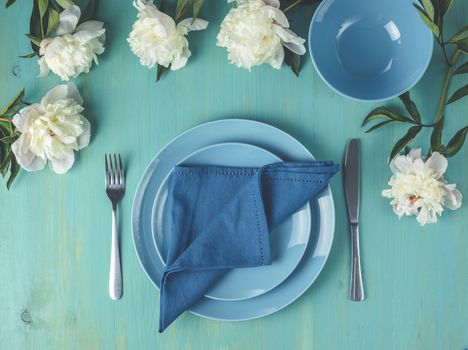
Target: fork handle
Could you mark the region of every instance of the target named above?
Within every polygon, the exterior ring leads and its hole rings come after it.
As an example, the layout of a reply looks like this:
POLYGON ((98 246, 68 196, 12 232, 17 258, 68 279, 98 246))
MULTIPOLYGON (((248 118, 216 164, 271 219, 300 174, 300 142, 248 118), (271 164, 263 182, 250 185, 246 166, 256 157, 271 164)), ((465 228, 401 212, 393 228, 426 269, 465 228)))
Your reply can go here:
POLYGON ((117 226, 116 209, 117 208, 113 207, 112 212, 112 232, 111 255, 110 264, 109 287, 109 295, 113 300, 117 300, 121 298, 122 292, 122 280, 120 259, 119 250, 118 235, 117 226))
POLYGON ((361 301, 365 299, 362 274, 361 269, 360 253, 359 240, 359 231, 358 224, 350 224, 351 236, 351 269, 350 292, 350 299, 354 301, 361 301))

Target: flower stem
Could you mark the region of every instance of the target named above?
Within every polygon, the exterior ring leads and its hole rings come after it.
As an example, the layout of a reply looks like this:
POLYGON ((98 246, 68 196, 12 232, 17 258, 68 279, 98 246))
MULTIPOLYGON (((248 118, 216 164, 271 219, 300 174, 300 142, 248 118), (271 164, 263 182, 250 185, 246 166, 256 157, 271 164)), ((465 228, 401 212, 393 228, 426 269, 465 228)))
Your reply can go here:
POLYGON ((302 0, 295 0, 293 1, 285 7, 282 11, 285 13, 290 10, 294 7, 304 1, 302 0))
POLYGON ((449 84, 453 74, 453 67, 456 62, 459 58, 460 52, 459 50, 456 50, 452 56, 450 60, 447 61, 448 65, 448 67, 443 86, 440 99, 439 105, 436 116, 435 121, 436 122, 440 120, 442 118, 446 101, 449 84))
POLYGON ((443 35, 442 31, 441 30, 440 37, 436 39, 441 48, 443 52, 444 58, 448 66, 449 64, 450 66, 450 61, 449 61, 447 52, 445 47, 447 43, 444 42, 443 35))
POLYGON ((444 25, 444 19, 443 15, 440 19, 440 35, 437 39, 437 43, 439 44, 442 49, 442 52, 444 53, 445 63, 446 61, 447 65, 450 65, 450 62, 448 58, 447 51, 445 48, 446 43, 447 44, 444 40, 444 33, 443 29, 444 25))
POLYGON ((5 118, 1 117, 0 116, 0 121, 5 122, 13 123, 12 122, 12 120, 10 119, 5 118))

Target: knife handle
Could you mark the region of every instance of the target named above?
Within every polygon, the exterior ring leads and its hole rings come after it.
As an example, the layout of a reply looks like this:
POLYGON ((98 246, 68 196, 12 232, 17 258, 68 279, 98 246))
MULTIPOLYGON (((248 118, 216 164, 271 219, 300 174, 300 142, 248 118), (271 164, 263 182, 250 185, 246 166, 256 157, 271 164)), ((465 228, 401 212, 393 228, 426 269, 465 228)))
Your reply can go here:
POLYGON ((350 299, 354 301, 361 301, 365 299, 363 284, 362 274, 361 269, 360 252, 359 241, 359 229, 357 223, 350 224, 351 234, 351 269, 350 292, 350 299))

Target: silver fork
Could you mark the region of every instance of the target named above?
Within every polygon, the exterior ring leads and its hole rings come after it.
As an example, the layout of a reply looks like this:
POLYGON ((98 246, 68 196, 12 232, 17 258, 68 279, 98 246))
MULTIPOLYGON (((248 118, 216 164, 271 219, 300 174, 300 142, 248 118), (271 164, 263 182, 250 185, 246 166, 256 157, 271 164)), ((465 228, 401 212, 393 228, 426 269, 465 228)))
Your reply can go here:
POLYGON ((118 237, 116 210, 118 202, 122 199, 125 191, 125 178, 120 154, 114 154, 112 159, 112 155, 105 155, 105 183, 107 196, 108 196, 112 203, 112 239, 110 264, 109 287, 109 291, 110 297, 114 300, 120 299, 122 294, 122 280, 120 259, 118 237))

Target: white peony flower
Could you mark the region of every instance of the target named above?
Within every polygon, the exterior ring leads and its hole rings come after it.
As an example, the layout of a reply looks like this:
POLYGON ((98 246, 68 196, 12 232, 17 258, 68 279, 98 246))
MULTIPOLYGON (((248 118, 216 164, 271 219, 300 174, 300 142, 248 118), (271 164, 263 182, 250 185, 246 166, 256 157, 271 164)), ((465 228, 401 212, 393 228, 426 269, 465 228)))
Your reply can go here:
POLYGON ((140 58, 140 63, 145 66, 152 68, 157 64, 166 67, 170 66, 171 70, 176 70, 185 66, 191 53, 188 47, 188 41, 186 37, 188 32, 202 30, 207 28, 208 22, 204 20, 188 18, 183 20, 176 25, 174 19, 162 12, 153 4, 137 0, 134 5, 138 11, 138 18, 133 25, 132 30, 127 40, 133 53, 140 58))
POLYGON ((46 76, 50 70, 64 80, 68 81, 70 77, 76 77, 84 72, 88 73, 93 61, 98 65, 97 55, 104 53, 105 31, 103 27, 103 22, 97 21, 87 21, 77 26, 81 13, 79 7, 72 5, 60 13, 60 17, 59 24, 55 32, 56 36, 52 37, 46 37, 41 41, 39 53, 40 57, 38 61, 40 68, 40 76, 46 76))
POLYGON ((443 177, 448 165, 447 159, 439 153, 435 151, 425 162, 421 155, 421 149, 412 149, 407 156, 401 155, 397 156, 391 161, 390 165, 393 175, 389 182, 391 188, 383 191, 382 195, 388 198, 392 198, 391 204, 395 213, 400 217, 404 216, 417 215, 417 220, 421 225, 437 222, 437 215, 441 215, 444 206, 452 210, 458 209, 462 203, 462 195, 456 188, 456 184, 448 184, 443 177))
POLYGON ((48 160, 51 171, 61 174, 67 172, 74 163, 74 150, 79 150, 87 146, 90 140, 90 123, 81 113, 83 109, 82 105, 83 101, 74 83, 59 85, 48 92, 39 103, 33 104, 20 110, 18 114, 13 117, 13 124, 21 135, 12 145, 12 150, 20 166, 27 171, 35 171, 43 169, 48 160))
POLYGON ((237 1, 237 7, 230 10, 222 22, 220 31, 217 37, 217 46, 223 47, 227 48, 229 61, 239 67, 245 68, 249 70, 254 66, 260 65, 265 63, 269 64, 274 68, 278 69, 282 66, 285 54, 283 46, 295 53, 299 55, 304 55, 306 51, 304 44, 305 40, 301 38, 289 29, 289 23, 284 13, 279 9, 280 5, 279 0, 228 0, 228 2, 237 1))

